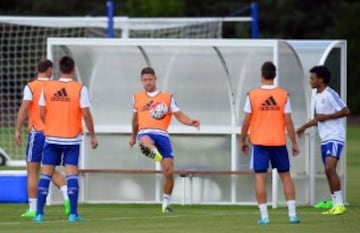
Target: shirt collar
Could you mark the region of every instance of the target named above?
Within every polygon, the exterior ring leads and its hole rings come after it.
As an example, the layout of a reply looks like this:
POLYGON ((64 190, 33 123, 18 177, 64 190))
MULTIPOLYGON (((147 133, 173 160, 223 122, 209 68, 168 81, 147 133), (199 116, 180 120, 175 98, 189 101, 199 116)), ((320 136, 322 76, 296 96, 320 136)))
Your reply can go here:
POLYGON ((60 77, 58 80, 58 81, 65 82, 70 82, 74 80, 70 78, 64 78, 60 77))
POLYGON ((274 85, 263 85, 262 84, 261 89, 274 89, 277 87, 274 85))
POLYGON ((152 92, 147 92, 147 95, 151 97, 157 96, 156 95, 160 92, 157 90, 152 92))
POLYGON ((44 81, 46 81, 51 80, 49 78, 45 77, 37 77, 37 80, 44 81))

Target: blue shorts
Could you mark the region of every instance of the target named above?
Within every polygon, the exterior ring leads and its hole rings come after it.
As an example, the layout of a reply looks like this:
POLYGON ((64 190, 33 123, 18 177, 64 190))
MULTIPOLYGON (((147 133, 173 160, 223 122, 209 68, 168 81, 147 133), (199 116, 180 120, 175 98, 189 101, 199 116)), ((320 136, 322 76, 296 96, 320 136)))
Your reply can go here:
POLYGON ((341 154, 344 144, 343 142, 335 141, 329 141, 321 145, 321 154, 323 163, 325 164, 326 157, 334 157, 338 159, 340 159, 341 154))
POLYGON ((150 137, 156 147, 163 158, 173 158, 173 152, 171 144, 169 137, 163 135, 152 133, 142 133, 137 135, 137 140, 140 141, 142 137, 146 136, 150 137))
POLYGON ((27 162, 31 162, 40 163, 41 161, 43 148, 45 140, 45 137, 42 131, 32 131, 34 132, 29 132, 28 137, 28 141, 26 150, 25 159, 27 162))
POLYGON ((288 152, 286 146, 267 146, 253 145, 252 150, 252 169, 257 173, 262 173, 267 172, 269 167, 269 163, 271 163, 272 168, 276 168, 279 173, 286 172, 288 172, 290 168, 290 165, 288 156, 288 152))
POLYGON ((65 165, 71 165, 78 166, 79 157, 80 151, 80 145, 62 145, 45 143, 44 147, 43 152, 42 164, 47 165, 53 165, 55 166, 64 164, 65 165))

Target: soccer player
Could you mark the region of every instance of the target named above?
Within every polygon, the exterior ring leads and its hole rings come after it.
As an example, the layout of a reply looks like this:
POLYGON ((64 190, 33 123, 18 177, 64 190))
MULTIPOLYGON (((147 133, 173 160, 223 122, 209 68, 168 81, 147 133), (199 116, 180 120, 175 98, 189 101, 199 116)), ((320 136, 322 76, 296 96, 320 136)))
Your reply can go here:
POLYGON ((310 86, 317 89, 316 95, 312 96, 315 110, 315 117, 300 127, 296 132, 300 138, 308 127, 317 126, 319 135, 321 139, 321 154, 330 191, 333 203, 333 207, 329 210, 322 213, 334 215, 343 214, 345 210, 343 199, 343 195, 339 178, 336 171, 337 163, 340 158, 345 139, 344 117, 350 114, 350 111, 344 102, 339 96, 337 92, 328 86, 331 78, 331 72, 324 66, 314 66, 310 71, 310 86))
POLYGON ((39 101, 41 118, 45 124, 44 135, 45 133, 45 143, 43 151, 42 166, 38 187, 38 195, 37 212, 33 221, 40 222, 44 220, 44 207, 48 193, 49 183, 53 175, 55 166, 62 162, 65 166, 65 170, 70 204, 70 214, 68 218, 68 222, 74 222, 83 221, 78 212, 78 193, 79 189, 78 176, 78 163, 82 133, 82 118, 89 132, 91 146, 95 149, 98 145, 94 130, 93 119, 90 110, 90 102, 87 88, 78 82, 73 80, 75 73, 75 62, 71 57, 63 56, 59 63, 61 77, 57 80, 49 81, 43 88, 39 101))
POLYGON ((131 147, 138 141, 142 151, 145 155, 161 163, 164 179, 163 194, 162 213, 168 213, 174 211, 170 207, 170 200, 174 183, 174 156, 169 136, 167 130, 171 120, 172 114, 182 124, 199 128, 200 122, 187 116, 186 114, 182 112, 171 93, 158 91, 156 87, 156 82, 157 78, 154 69, 150 67, 146 67, 141 70, 141 82, 145 91, 137 92, 134 96, 134 111, 132 119, 132 134, 129 143, 131 147), (166 104, 169 110, 162 119, 155 119, 151 116, 150 111, 151 105, 160 102, 166 104))
MULTIPOLYGON (((27 186, 29 209, 20 216, 25 217, 35 217, 36 211, 37 199, 38 174, 40 169, 40 165, 45 138, 43 133, 44 125, 40 118, 40 115, 38 103, 40 94, 43 87, 52 76, 52 69, 53 65, 51 61, 46 59, 39 63, 37 69, 37 78, 27 84, 24 88, 23 100, 18 112, 15 129, 15 141, 18 146, 22 145, 21 134, 21 128, 28 115, 29 116, 28 125, 28 129, 29 133, 25 158, 26 159, 27 175, 27 186)), ((70 211, 70 203, 67 194, 67 188, 64 177, 57 171, 55 171, 51 181, 61 190, 65 201, 64 203, 65 207, 65 214, 68 215, 70 211)))
POLYGON ((261 216, 257 223, 262 225, 270 223, 267 207, 266 179, 269 165, 271 162, 272 168, 276 168, 283 184, 284 192, 288 208, 289 223, 294 224, 301 223, 296 213, 295 192, 294 185, 289 172, 290 166, 286 142, 285 128, 292 143, 292 152, 293 156, 298 155, 299 151, 295 135, 295 131, 291 115, 291 106, 287 91, 274 85, 274 79, 276 76, 276 66, 271 62, 265 62, 261 68, 261 80, 263 85, 259 88, 250 91, 247 96, 244 111, 245 112, 241 130, 240 141, 241 150, 246 154, 249 153, 249 147, 246 142, 246 139, 249 131, 249 136, 252 147, 252 155, 251 166, 255 173, 255 184, 256 196, 261 216))

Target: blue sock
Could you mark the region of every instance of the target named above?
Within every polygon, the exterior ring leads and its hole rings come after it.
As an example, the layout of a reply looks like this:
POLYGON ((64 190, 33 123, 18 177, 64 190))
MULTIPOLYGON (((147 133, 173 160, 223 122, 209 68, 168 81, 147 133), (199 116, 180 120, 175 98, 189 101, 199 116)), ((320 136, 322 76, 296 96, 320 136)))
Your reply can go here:
POLYGON ((51 180, 51 176, 41 174, 39 180, 38 186, 37 203, 37 215, 41 214, 42 216, 44 213, 44 207, 46 202, 47 194, 48 196, 49 185, 51 180))
POLYGON ((78 188, 79 190, 78 176, 76 175, 70 175, 72 176, 67 176, 67 181, 68 195, 70 203, 70 214, 73 214, 78 215, 77 211, 78 203, 78 188))

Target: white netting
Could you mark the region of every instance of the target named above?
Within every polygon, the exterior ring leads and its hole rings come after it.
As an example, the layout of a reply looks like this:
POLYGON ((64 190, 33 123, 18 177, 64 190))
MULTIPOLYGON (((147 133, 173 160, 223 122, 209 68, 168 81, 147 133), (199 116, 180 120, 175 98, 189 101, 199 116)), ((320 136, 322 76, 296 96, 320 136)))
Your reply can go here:
MULTIPOLYGON (((46 41, 48 37, 107 37, 107 20, 105 17, 93 18, 61 18, 27 17, 0 17, 0 106, 1 110, 0 117, 0 147, 13 159, 20 160, 24 157, 25 145, 21 147, 16 147, 13 139, 15 118, 22 99, 23 88, 26 83, 34 78, 37 64, 42 59, 46 57, 46 41)), ((128 38, 220 38, 222 33, 222 19, 179 19, 175 20, 163 18, 164 19, 132 19, 125 17, 114 18, 114 36, 128 38)), ((23 141, 26 142, 26 127, 23 127, 23 141)))

